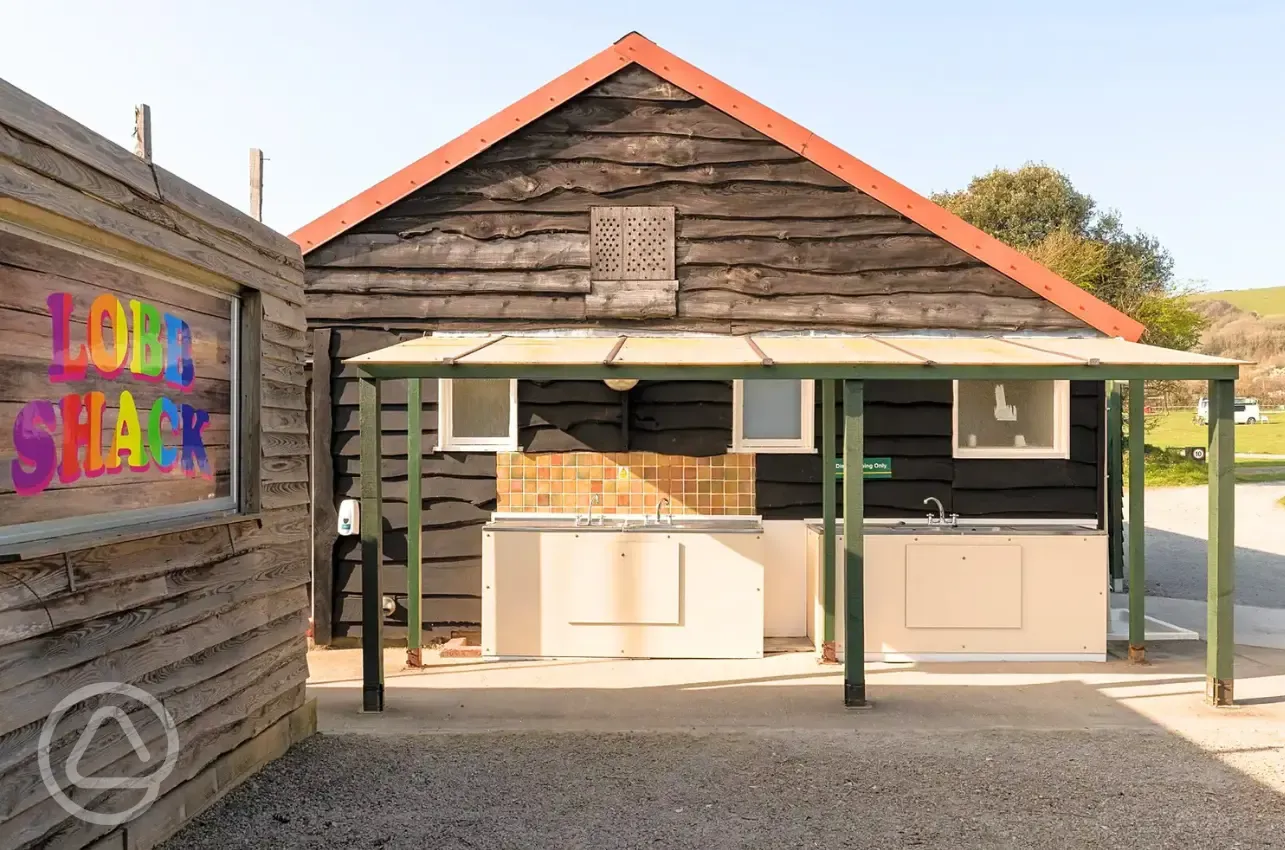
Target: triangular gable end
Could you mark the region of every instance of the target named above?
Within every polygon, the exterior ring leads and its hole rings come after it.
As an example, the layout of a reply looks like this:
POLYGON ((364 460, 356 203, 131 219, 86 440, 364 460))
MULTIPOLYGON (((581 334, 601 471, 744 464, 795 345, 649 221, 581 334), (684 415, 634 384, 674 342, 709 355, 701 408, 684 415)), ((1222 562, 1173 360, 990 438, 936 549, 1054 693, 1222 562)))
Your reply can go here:
POLYGON ((412 193, 633 63, 637 64, 795 152, 851 186, 867 194, 1102 333, 1137 342, 1145 327, 1024 255, 802 127, 688 63, 635 32, 424 157, 291 234, 305 255, 390 205, 412 193))

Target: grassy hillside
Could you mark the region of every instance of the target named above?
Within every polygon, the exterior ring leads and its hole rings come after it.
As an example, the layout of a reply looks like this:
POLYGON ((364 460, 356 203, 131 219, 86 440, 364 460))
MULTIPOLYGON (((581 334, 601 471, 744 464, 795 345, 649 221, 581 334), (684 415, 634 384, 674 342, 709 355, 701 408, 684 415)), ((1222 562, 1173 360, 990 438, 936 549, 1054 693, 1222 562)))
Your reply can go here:
POLYGON ((1192 296, 1194 300, 1205 301, 1222 300, 1230 303, 1242 310, 1256 312, 1263 316, 1285 316, 1285 286, 1267 288, 1200 293, 1192 296))

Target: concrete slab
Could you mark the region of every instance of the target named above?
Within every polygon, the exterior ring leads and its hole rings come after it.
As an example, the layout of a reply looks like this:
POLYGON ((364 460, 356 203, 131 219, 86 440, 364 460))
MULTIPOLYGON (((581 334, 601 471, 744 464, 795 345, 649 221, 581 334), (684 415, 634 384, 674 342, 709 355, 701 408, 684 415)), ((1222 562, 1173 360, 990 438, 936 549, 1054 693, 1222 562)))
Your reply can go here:
MULTIPOLYGON (((1236 604, 1234 622, 1235 639, 1238 646, 1262 647, 1285 650, 1285 609, 1236 604)), ((1146 602, 1146 614, 1192 632, 1203 640, 1207 630, 1207 606, 1206 601, 1148 596, 1146 602)), ((1118 606, 1127 608, 1127 594, 1112 594, 1111 601, 1113 615, 1118 606)), ((1125 632, 1127 636, 1127 619, 1125 632)))

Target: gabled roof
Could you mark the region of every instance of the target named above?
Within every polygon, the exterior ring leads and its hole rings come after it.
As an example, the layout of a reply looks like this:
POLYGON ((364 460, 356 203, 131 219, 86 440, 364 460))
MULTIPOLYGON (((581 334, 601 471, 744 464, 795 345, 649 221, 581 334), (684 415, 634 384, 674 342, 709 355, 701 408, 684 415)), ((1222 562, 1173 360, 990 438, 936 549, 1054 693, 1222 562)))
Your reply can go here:
POLYGON ((1144 326, 1036 262, 804 128, 667 51, 636 32, 631 34, 470 130, 291 234, 305 255, 388 206, 400 200, 629 65, 635 63, 701 99, 807 159, 1105 334, 1135 341, 1143 334, 1144 326))

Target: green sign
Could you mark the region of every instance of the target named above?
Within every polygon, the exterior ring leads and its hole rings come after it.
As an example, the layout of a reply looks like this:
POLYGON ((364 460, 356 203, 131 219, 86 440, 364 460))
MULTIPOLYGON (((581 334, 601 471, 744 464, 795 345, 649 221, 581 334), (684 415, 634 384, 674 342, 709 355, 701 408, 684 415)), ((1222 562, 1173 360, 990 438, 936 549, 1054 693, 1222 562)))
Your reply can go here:
MULTIPOLYGON (((892 477, 892 469, 891 458, 885 457, 868 457, 863 459, 863 479, 887 479, 892 477)), ((842 459, 835 459, 835 473, 837 477, 843 477, 844 471, 844 463, 842 459)))

